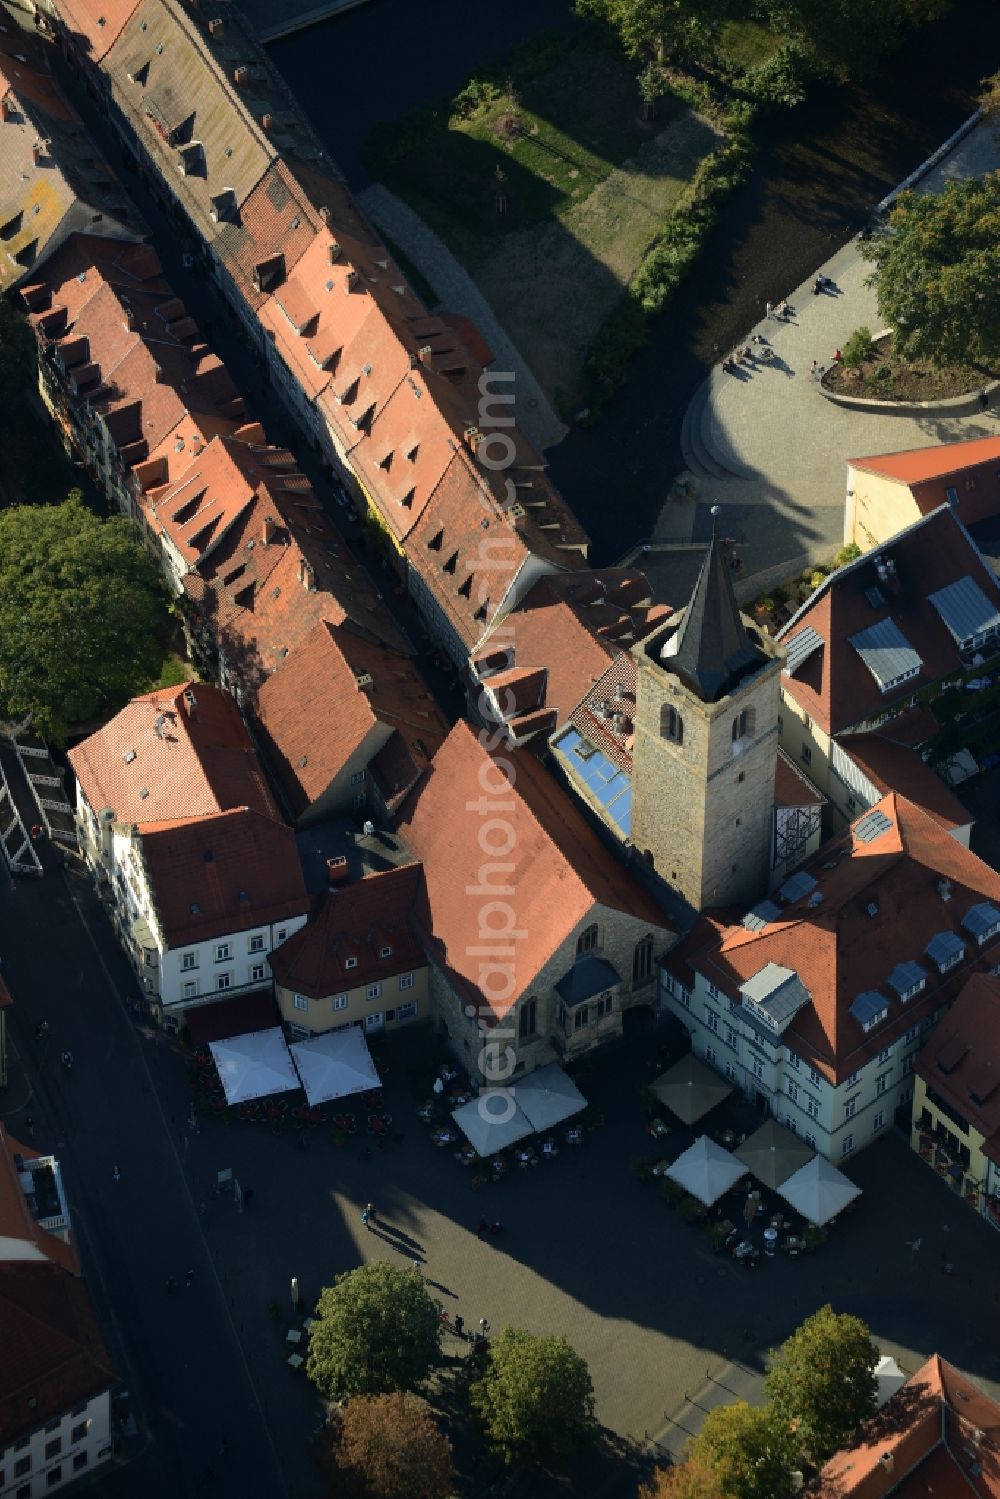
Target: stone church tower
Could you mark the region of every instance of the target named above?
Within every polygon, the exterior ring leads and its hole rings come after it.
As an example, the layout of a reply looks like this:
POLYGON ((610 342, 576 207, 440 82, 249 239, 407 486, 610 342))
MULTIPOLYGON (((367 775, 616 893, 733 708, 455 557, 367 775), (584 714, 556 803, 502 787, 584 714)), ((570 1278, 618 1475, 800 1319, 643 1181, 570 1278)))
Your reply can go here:
POLYGON ((660 878, 682 894, 694 909, 740 902, 749 905, 767 893, 778 735, 780 657, 776 645, 738 611, 723 547, 714 534, 687 609, 631 648, 637 664, 633 757, 633 845, 651 861, 660 878))

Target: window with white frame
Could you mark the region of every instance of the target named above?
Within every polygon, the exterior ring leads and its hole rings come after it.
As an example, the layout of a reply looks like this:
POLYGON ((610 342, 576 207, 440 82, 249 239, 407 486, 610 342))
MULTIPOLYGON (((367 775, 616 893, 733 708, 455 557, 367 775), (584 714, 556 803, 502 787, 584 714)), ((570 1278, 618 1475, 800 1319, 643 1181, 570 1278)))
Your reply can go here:
POLYGON ((229 973, 220 973, 217 977, 217 990, 226 990, 230 988, 232 983, 232 975, 229 973))
POLYGON ((231 943, 218 943, 215 949, 215 961, 219 962, 229 960, 231 956, 231 943))
POLYGON ((333 1008, 336 1012, 347 1008, 349 1002, 349 998, 346 992, 333 997, 333 1008))
POLYGON ((854 1073, 844 1081, 844 1087, 848 1089, 858 1085, 861 1080, 861 1071, 859 1070, 854 1073))
POLYGON ((880 1110, 874 1114, 872 1122, 873 1133, 878 1133, 884 1126, 885 1118, 884 1111, 880 1110))
POLYGON ((714 1064, 718 1058, 715 1050, 710 1043, 706 1043, 704 1051, 705 1058, 710 1064, 714 1064))
POLYGON ((880 1064, 888 1060, 891 1054, 891 1046, 883 1048, 878 1054, 877 1061, 880 1064))
POLYGON ((853 1134, 848 1134, 843 1138, 841 1146, 841 1153, 844 1157, 852 1151, 854 1142, 853 1138, 853 1134))
POLYGON ((281 927, 276 930, 276 943, 283 943, 287 937, 287 928, 281 927))
POLYGON ((351 777, 351 785, 354 786, 363 784, 365 780, 365 771, 364 770, 353 773, 351 777))
POLYGON ((192 998, 197 996, 198 990, 198 986, 196 981, 185 981, 182 987, 182 997, 187 998, 192 998))
POLYGON ((799 1091, 797 1083, 791 1079, 786 1079, 786 1093, 793 1102, 798 1102, 799 1091))
POLYGON ((801 1065, 801 1059, 796 1053, 789 1052, 787 1057, 788 1065, 796 1071, 799 1072, 801 1065))
POLYGON ((803 1138, 805 1142, 811 1149, 816 1150, 816 1136, 808 1132, 803 1132, 803 1138))
POLYGON ((884 1094, 887 1089, 892 1075, 890 1070, 876 1077, 875 1092, 877 1096, 884 1094))
POLYGON ((252 953, 264 951, 264 937, 260 934, 253 934, 249 940, 249 951, 252 953))
POLYGON ((906 1056, 902 1059, 901 1072, 904 1077, 915 1070, 918 1054, 915 1052, 906 1056))
POLYGON ((346 958, 345 963, 345 969, 350 970, 357 968, 358 964, 358 960, 357 957, 351 956, 346 958))
POLYGON ((182 953, 181 962, 181 969, 188 971, 197 967, 197 954, 193 951, 182 953))
POLYGON ((752 1059, 752 1071, 755 1078, 759 1080, 763 1080, 764 1074, 764 1061, 755 1055, 752 1059))
POLYGON ((677 995, 679 1002, 683 1008, 690 1010, 691 1004, 691 992, 683 986, 678 986, 677 995))
POLYGON ((398 1021, 408 1020, 415 1017, 417 1012, 417 1005, 413 1002, 409 1002, 399 1006, 396 1011, 396 1017, 398 1021))
POLYGON ((731 1062, 727 1061, 724 1067, 724 1071, 727 1078, 731 1081, 738 1082, 737 1067, 731 1062))
POLYGON ((709 994, 712 998, 717 1000, 720 996, 720 992, 714 984, 708 982, 707 989, 709 994))
POLYGON ((252 982, 260 981, 264 979, 265 975, 265 966, 262 964, 253 964, 250 969, 250 978, 252 982))
POLYGON ((857 1097, 846 1100, 844 1107, 845 1118, 850 1119, 855 1115, 857 1106, 857 1097))
POLYGON ((308 998, 296 992, 293 996, 293 1005, 296 1010, 307 1012, 309 1009, 309 1002, 308 998))
POLYGON ((370 1001, 376 1000, 380 998, 382 993, 382 987, 381 983, 375 983, 368 986, 366 990, 366 999, 370 1001))
POLYGON ((379 958, 384 959, 390 957, 392 953, 392 947, 387 945, 380 948, 379 953, 379 958))
POLYGON ((399 990, 405 990, 411 989, 414 985, 414 975, 413 972, 399 975, 399 990))
POLYGON ((707 1028, 715 1034, 719 1033, 719 1018, 716 1012, 706 1006, 705 1013, 705 1023, 707 1028))
POLYGON ((905 1044, 911 1042, 917 1038, 920 1032, 920 1025, 917 1023, 909 1028, 904 1035, 903 1040, 905 1044))
POLYGON ((597 1017, 599 1019, 613 1012, 613 996, 609 991, 600 997, 597 1002, 597 1017))
POLYGON ((818 1101, 810 1095, 805 1095, 805 1101, 806 1111, 810 1118, 816 1119, 819 1117, 820 1109, 818 1101))
POLYGON ((737 1032, 732 1027, 727 1024, 724 1028, 724 1039, 727 1046, 734 1050, 737 1048, 737 1043, 738 1039, 737 1032))
POLYGON ((813 1067, 809 1067, 809 1079, 813 1086, 820 1086, 822 1082, 821 1074, 813 1067))

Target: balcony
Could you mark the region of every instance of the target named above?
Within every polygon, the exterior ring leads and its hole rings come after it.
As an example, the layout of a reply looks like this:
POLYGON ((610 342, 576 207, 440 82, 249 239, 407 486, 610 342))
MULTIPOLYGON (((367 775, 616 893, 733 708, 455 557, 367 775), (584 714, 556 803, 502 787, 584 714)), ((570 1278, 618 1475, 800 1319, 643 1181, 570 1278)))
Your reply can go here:
POLYGON ((70 1227, 70 1219, 58 1162, 52 1155, 27 1160, 15 1153, 14 1162, 27 1203, 34 1219, 42 1229, 63 1238, 67 1237, 70 1227))

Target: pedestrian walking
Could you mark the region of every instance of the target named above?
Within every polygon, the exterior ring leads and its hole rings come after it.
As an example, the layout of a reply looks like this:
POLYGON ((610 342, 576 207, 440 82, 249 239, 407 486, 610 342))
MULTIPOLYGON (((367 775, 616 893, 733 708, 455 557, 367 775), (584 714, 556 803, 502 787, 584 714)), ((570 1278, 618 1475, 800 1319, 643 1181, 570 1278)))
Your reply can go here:
POLYGON ((454 1331, 457 1336, 464 1337, 464 1317, 460 1314, 455 1316, 454 1323, 454 1331))
POLYGON ((366 1207, 362 1210, 361 1217, 362 1224, 368 1229, 370 1229, 370 1214, 369 1209, 366 1207))
POLYGON ((487 1319, 484 1317, 479 1320, 479 1325, 482 1337, 486 1337, 490 1331, 490 1325, 487 1319))
POLYGON ((172 1294, 177 1289, 177 1280, 171 1275, 166 1278, 165 1285, 165 1289, 168 1294, 172 1294))
POLYGON ((811 364, 811 368, 810 372, 812 377, 814 380, 818 378, 820 373, 820 367, 818 361, 814 359, 811 364))
POLYGON ((366 1206, 366 1212, 368 1213, 369 1223, 373 1225, 378 1221, 375 1207, 373 1203, 368 1202, 366 1206))
POLYGON ((193 1267, 186 1271, 185 1283, 187 1287, 191 1287, 193 1285, 195 1277, 195 1271, 193 1267))
POLYGON ((979 403, 982 410, 988 409, 990 402, 990 397, 987 390, 983 389, 979 394, 979 403))
POLYGON ((114 1183, 117 1184, 121 1182, 121 1173, 117 1164, 113 1165, 112 1174, 114 1183))
POLYGON ((30 1137, 33 1138, 34 1132, 34 1121, 32 1116, 28 1115, 25 1119, 25 1127, 30 1137))
POLYGON ((64 1050, 61 1054, 61 1063, 67 1071, 72 1070, 74 1059, 71 1050, 64 1050))

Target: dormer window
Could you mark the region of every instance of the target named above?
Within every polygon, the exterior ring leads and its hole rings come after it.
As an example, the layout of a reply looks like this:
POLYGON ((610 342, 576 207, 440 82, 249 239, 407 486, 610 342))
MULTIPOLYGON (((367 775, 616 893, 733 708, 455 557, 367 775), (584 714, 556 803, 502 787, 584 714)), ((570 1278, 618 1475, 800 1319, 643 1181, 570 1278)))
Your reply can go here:
POLYGON ((353 956, 345 959, 345 968, 348 970, 355 969, 358 965, 358 958, 353 956))
POLYGON ((391 957, 392 952, 391 946, 383 946, 379 951, 379 957, 383 959, 391 957))
POLYGON ((954 932, 946 931, 935 935, 925 949, 925 954, 935 965, 942 974, 952 969, 963 960, 965 952, 965 945, 954 932))
POLYGON ((988 902, 981 902, 971 908, 962 921, 962 928, 975 938, 977 944, 981 946, 1000 932, 1000 910, 988 902))
POLYGON ((885 996, 876 991, 862 991, 850 1007, 850 1012, 862 1027, 863 1031, 867 1033, 886 1020, 889 1009, 889 1003, 885 996))

